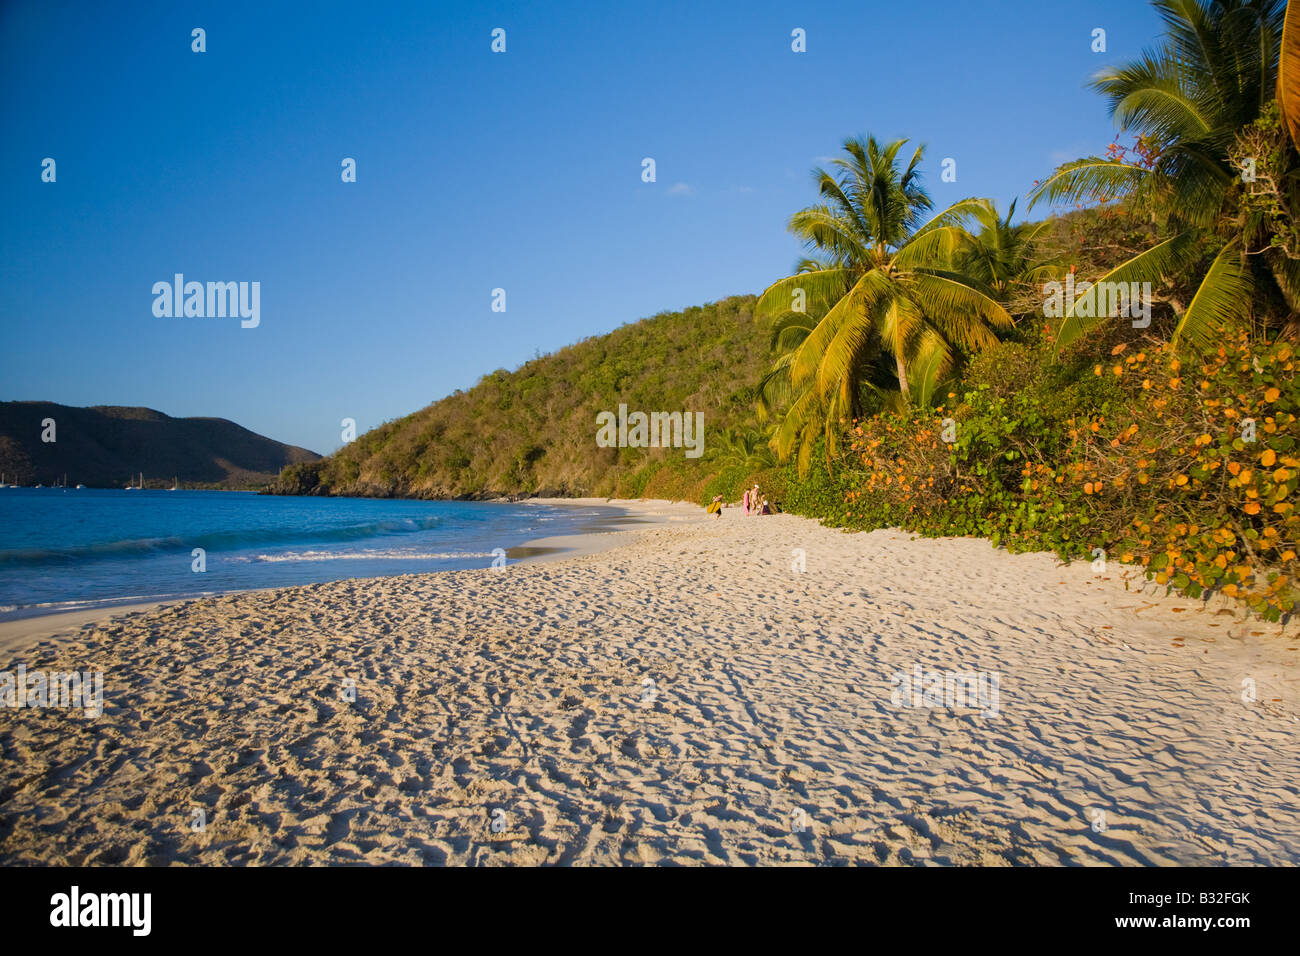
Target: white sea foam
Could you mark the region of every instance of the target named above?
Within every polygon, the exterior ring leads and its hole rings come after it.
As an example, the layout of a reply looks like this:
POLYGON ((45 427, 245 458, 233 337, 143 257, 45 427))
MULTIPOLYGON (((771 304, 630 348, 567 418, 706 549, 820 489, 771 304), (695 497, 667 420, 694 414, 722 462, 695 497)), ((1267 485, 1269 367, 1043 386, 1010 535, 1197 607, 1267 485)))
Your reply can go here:
POLYGON ((232 563, 251 563, 318 562, 340 560, 453 560, 475 558, 493 558, 492 552, 409 552, 394 550, 355 552, 321 551, 287 552, 275 554, 262 554, 240 557, 233 557, 229 559, 232 563))

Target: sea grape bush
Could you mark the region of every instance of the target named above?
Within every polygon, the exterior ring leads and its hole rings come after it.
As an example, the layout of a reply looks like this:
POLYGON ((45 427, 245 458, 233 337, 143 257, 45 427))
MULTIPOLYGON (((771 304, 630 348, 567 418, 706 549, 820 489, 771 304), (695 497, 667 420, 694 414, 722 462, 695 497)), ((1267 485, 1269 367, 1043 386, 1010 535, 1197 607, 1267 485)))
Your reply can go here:
POLYGON ((849 423, 842 453, 828 460, 819 448, 818 465, 803 481, 790 480, 790 508, 849 529, 896 527, 926 535, 978 535, 1014 551, 1049 550, 1066 560, 1089 557, 1096 547, 1139 567, 1155 583, 1194 597, 1217 593, 1239 599, 1272 621, 1295 611, 1299 517, 1294 506, 1300 468, 1295 345, 1258 345, 1243 332, 1216 350, 1193 359, 1162 342, 1116 344, 1108 357, 1082 376, 1039 359, 1049 345, 1003 344, 975 361, 941 407, 925 413, 883 414, 849 423), (956 441, 941 441, 942 421, 956 420, 956 441))
POLYGON ((1195 360, 1181 358, 1171 350, 1126 352, 1118 345, 1112 363, 1094 368, 1095 376, 1112 375, 1135 396, 1123 418, 1080 424, 1077 476, 1095 511, 1113 521, 1126 513, 1128 526, 1114 531, 1124 560, 1139 560, 1151 578, 1195 597, 1210 590, 1241 598, 1271 620, 1292 612, 1296 605, 1296 552, 1300 523, 1294 504, 1298 477, 1296 347, 1288 342, 1256 348, 1243 331, 1234 340, 1195 360))

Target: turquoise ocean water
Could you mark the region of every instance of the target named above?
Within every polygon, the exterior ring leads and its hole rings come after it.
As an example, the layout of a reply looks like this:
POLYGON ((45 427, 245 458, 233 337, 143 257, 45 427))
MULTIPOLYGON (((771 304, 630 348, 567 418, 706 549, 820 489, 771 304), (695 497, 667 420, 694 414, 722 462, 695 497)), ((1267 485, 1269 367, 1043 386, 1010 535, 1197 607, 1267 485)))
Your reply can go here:
POLYGON ((618 514, 615 509, 568 508, 526 503, 446 502, 334 498, 272 497, 239 492, 0 488, 0 619, 90 606, 384 575, 491 566, 494 548, 510 549, 532 538, 573 533, 618 514), (206 571, 193 571, 195 548, 205 551, 206 571))

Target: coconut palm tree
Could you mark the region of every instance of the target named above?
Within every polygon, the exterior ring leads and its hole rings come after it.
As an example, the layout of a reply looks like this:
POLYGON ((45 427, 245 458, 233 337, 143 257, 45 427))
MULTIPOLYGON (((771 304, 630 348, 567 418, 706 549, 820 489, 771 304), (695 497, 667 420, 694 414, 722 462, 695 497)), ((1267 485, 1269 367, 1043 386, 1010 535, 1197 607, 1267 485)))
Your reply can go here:
POLYGON ((1002 304, 1041 302, 1039 290, 1042 283, 1060 275, 1064 267, 1058 262, 1041 258, 1039 251, 1040 239, 1050 230, 1051 220, 1013 224, 1018 199, 1011 203, 1005 216, 1000 218, 992 202, 973 209, 971 222, 979 230, 970 230, 959 244, 954 257, 955 270, 992 291, 1002 304))
POLYGON ((823 202, 794 213, 788 228, 820 255, 802 261, 794 274, 771 285, 758 299, 756 316, 776 319, 776 332, 791 348, 773 371, 786 388, 790 403, 772 446, 785 459, 797 442, 807 449, 810 425, 816 421, 825 431, 829 453, 841 421, 860 409, 859 389, 880 359, 888 362, 903 402, 928 401, 928 393, 955 362, 958 352, 974 352, 998 341, 992 328, 1009 328, 1013 320, 991 291, 950 267, 955 250, 970 237, 962 223, 989 204, 987 200, 963 199, 925 223, 932 204, 917 173, 925 148, 917 146, 905 168, 899 168, 898 155, 907 140, 882 145, 872 137, 844 142, 846 157, 832 160, 836 175, 819 167, 812 172, 823 202))
MULTIPOLYGON (((1291 301, 1300 289, 1300 273, 1282 263, 1270 270, 1251 260, 1259 230, 1237 216, 1242 169, 1233 162, 1233 147, 1241 131, 1258 119, 1275 92, 1284 0, 1152 0, 1167 27, 1163 42, 1128 64, 1103 70, 1091 84, 1108 99, 1110 113, 1121 129, 1138 132, 1143 159, 1092 156, 1064 164, 1034 190, 1030 201, 1109 201, 1120 198, 1153 211, 1167 237, 1101 278, 1109 281, 1162 283, 1199 260, 1207 262, 1190 302, 1170 301, 1180 315, 1174 336, 1204 346, 1217 340, 1225 326, 1248 315, 1260 282, 1269 271, 1291 301)), ((1073 307, 1065 315, 1056 339, 1062 347, 1107 317, 1081 317, 1073 307)), ((1094 292, 1077 300, 1077 311, 1092 316, 1097 311, 1094 292)))
POLYGON ((756 470, 771 467, 774 463, 766 438, 762 433, 754 429, 728 429, 722 433, 718 459, 728 466, 742 466, 752 470, 756 470))
MULTIPOLYGON (((826 435, 828 457, 834 450, 840 423, 860 412, 856 399, 864 391, 873 393, 878 406, 900 412, 905 406, 889 368, 892 364, 884 353, 877 334, 859 352, 853 368, 842 380, 842 385, 857 384, 858 394, 843 386, 827 397, 822 396, 811 377, 796 383, 791 378, 791 361, 798 348, 815 329, 825 310, 816 313, 788 311, 774 320, 768 347, 776 356, 771 368, 760 381, 758 388, 757 415, 760 422, 765 422, 782 408, 787 410, 772 430, 771 447, 783 461, 795 453, 800 474, 806 474, 818 435, 826 435)), ((829 268, 823 261, 806 258, 799 263, 795 273, 810 273, 829 268)), ((924 374, 914 371, 908 378, 915 383, 919 378, 924 388, 928 384, 924 374)))

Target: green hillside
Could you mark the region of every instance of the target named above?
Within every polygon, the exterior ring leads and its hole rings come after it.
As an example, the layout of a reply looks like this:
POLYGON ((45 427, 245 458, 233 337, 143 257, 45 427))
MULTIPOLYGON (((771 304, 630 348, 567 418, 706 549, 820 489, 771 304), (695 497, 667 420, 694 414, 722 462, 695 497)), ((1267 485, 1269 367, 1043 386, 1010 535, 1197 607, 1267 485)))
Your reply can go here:
POLYGON ((734 500, 753 481, 780 507, 850 529, 899 528, 924 535, 977 535, 1014 550, 1051 550, 1063 558, 1138 564, 1152 582, 1198 598, 1222 593, 1275 620, 1300 609, 1300 232, 1292 211, 1300 208, 1300 84, 1278 81, 1282 5, 1190 2, 1158 5, 1167 26, 1152 55, 1099 73, 1092 82, 1127 141, 1062 164, 1028 188, 1021 212, 1071 209, 1037 221, 1017 221, 1017 206, 970 195, 940 210, 923 184, 924 145, 848 136, 785 225, 808 254, 760 295, 655 317, 560 351, 366 434, 329 460, 288 469, 276 490, 286 493, 447 496, 535 493, 734 500), (702 411, 707 452, 690 460, 679 450, 598 447, 597 415, 624 404, 634 411, 702 411))
POLYGON ((274 490, 282 493, 446 498, 536 494, 570 496, 639 494, 655 482, 669 482, 682 495, 743 438, 734 431, 751 426, 757 384, 770 361, 767 332, 753 320, 754 296, 737 296, 707 305, 656 315, 532 360, 513 372, 497 369, 467 391, 459 391, 415 413, 371 430, 325 460, 288 469, 274 490), (703 413, 705 455, 689 460, 681 448, 603 448, 596 445, 597 413, 616 412, 621 402, 631 411, 703 413))
MULTIPOLYGON (((760 385, 773 364, 772 320, 754 317, 757 296, 745 295, 635 321, 533 360, 513 372, 501 369, 486 375, 470 390, 458 391, 414 413, 374 428, 327 458, 287 468, 269 491, 289 495, 442 498, 491 498, 522 495, 660 497, 700 501, 719 493, 736 500, 747 483, 763 476, 774 490, 785 485, 769 442, 774 421, 756 416, 760 385), (596 444, 597 413, 616 410, 620 402, 631 411, 702 411, 705 429, 704 456, 688 459, 680 449, 601 448, 596 444)), ((1040 244, 1042 258, 1077 263, 1094 273, 1139 247, 1149 232, 1129 217, 1112 217, 1094 210, 1080 210, 1049 220, 1040 244)), ((1022 288, 1025 311, 1039 304, 1037 288, 1022 288)), ((1157 315, 1156 326, 1168 326, 1168 316, 1157 315)))

